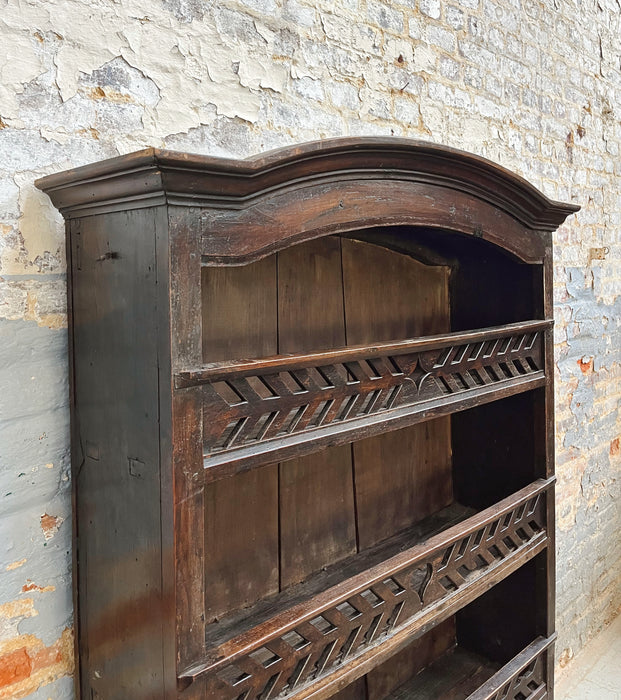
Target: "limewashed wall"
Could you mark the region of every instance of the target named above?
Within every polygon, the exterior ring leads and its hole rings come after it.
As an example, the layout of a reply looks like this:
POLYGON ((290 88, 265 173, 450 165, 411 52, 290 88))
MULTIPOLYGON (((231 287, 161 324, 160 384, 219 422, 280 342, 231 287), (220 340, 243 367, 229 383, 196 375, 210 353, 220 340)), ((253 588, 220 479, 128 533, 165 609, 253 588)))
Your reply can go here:
POLYGON ((314 0, 0 0, 0 698, 68 699, 72 697, 71 511, 69 467, 64 235, 61 219, 32 184, 36 177, 151 145, 211 154, 240 157, 295 142, 344 135, 380 134, 420 138, 461 148, 486 156, 523 175, 550 197, 578 203, 583 207, 556 235, 556 319, 559 579, 558 583, 559 669, 620 609, 621 357, 621 9, 617 0, 314 0))

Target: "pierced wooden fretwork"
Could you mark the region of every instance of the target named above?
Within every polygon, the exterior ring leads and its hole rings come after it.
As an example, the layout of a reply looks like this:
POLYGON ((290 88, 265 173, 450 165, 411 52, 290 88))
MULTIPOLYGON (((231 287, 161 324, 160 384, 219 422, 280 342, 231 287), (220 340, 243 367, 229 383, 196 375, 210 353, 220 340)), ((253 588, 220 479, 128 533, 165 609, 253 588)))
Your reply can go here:
POLYGON ((498 504, 354 577, 347 580, 305 602, 276 614, 265 624, 259 624, 212 649, 210 662, 200 664, 181 675, 180 682, 185 685, 199 678, 206 682, 206 698, 216 700, 262 700, 266 698, 297 697, 297 692, 349 664, 354 668, 365 652, 386 653, 391 647, 391 642, 405 629, 410 637, 428 623, 430 614, 437 618, 440 608, 453 611, 468 602, 468 590, 482 575, 495 582, 536 554, 546 543, 546 492, 552 481, 538 481, 498 504))
POLYGON ((548 639, 539 638, 531 644, 495 674, 483 685, 467 698, 467 700, 541 700, 547 696, 546 675, 547 656, 549 647, 553 644, 555 636, 548 639))
POLYGON ((398 428, 436 414, 467 408, 471 399, 489 400, 539 386, 544 382, 544 332, 552 322, 535 321, 465 333, 338 349, 320 353, 279 356, 258 360, 217 363, 176 375, 177 387, 202 386, 205 466, 212 467, 226 463, 229 469, 235 469, 235 455, 255 454, 279 450, 308 439, 355 438, 357 429, 363 428, 367 436, 392 424, 398 428))

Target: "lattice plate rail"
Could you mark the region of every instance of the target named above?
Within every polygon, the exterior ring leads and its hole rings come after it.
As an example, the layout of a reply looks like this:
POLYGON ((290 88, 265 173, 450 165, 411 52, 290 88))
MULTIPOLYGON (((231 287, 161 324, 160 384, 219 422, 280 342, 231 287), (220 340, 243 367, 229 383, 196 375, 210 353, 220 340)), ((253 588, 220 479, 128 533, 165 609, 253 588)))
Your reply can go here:
POLYGON ((496 673, 490 679, 467 698, 467 700, 541 700, 547 696, 547 674, 548 650, 555 641, 555 635, 547 639, 540 637, 527 647, 496 673))
POLYGON ((177 374, 174 380, 177 388, 200 386, 203 393, 203 433, 206 479, 217 478, 265 461, 288 458, 318 449, 327 444, 337 444, 401 427, 541 386, 546 381, 544 370, 544 336, 552 321, 531 321, 475 331, 364 346, 347 347, 323 352, 270 357, 258 360, 215 363, 198 369, 177 374))
POLYGON ((407 640, 422 633, 451 614, 534 556, 546 546, 546 493, 554 481, 550 479, 537 481, 508 498, 460 523, 301 603, 275 613, 269 621, 252 626, 251 614, 244 630, 210 650, 205 661, 182 673, 179 678, 181 688, 197 680, 204 683, 204 698, 212 700, 265 700, 286 697, 304 698, 318 684, 329 689, 330 675, 355 677, 355 671, 370 653, 376 660, 393 652, 407 640))

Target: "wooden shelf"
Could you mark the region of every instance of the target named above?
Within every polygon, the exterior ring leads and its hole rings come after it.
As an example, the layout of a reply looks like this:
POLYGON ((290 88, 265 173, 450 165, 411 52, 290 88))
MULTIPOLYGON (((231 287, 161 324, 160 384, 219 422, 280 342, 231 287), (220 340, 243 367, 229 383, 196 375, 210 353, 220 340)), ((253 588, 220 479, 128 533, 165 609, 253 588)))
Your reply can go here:
POLYGON ((446 653, 408 682, 389 695, 385 700, 466 700, 470 694, 485 682, 498 670, 499 666, 479 655, 457 647, 446 653))
POLYGON ((409 681, 388 696, 385 700, 540 700, 546 696, 545 666, 546 662, 545 654, 555 638, 547 639, 540 637, 502 667, 481 656, 458 646, 448 651, 409 681))
POLYGON ((177 374, 174 382, 179 391, 196 387, 202 392, 205 483, 255 466, 306 454, 323 448, 397 429, 543 386, 546 382, 544 367, 544 335, 552 326, 552 321, 528 321, 473 331, 336 349, 324 352, 296 354, 244 361, 220 362, 177 374))
POLYGON ((549 652, 553 647, 556 636, 555 632, 549 638, 539 637, 501 668, 474 692, 466 700, 542 700, 547 697, 547 687, 549 652))
POLYGON ((415 534, 411 531, 394 538, 368 553, 357 556, 322 574, 293 591, 244 611, 240 618, 212 625, 208 634, 206 658, 178 675, 181 688, 196 682, 204 683, 215 697, 235 700, 249 689, 258 696, 272 684, 276 694, 286 689, 296 697, 304 697, 305 689, 321 681, 322 687, 329 688, 324 676, 355 678, 371 656, 375 664, 459 609, 540 552, 546 545, 546 493, 554 480, 539 480, 491 507, 429 537, 429 532, 466 515, 464 507, 454 506, 436 515, 417 527, 419 541, 407 540, 415 534), (317 593, 310 592, 331 584, 317 593))
POLYGON ((276 612, 290 610, 354 578, 367 575, 370 570, 383 564, 418 545, 423 545, 433 537, 463 523, 470 517, 476 515, 476 510, 454 503, 402 532, 369 549, 349 557, 313 575, 307 580, 297 585, 292 586, 280 593, 262 600, 251 607, 225 617, 215 624, 207 625, 206 642, 207 648, 216 648, 223 639, 231 638, 245 626, 255 627, 272 618, 276 612))

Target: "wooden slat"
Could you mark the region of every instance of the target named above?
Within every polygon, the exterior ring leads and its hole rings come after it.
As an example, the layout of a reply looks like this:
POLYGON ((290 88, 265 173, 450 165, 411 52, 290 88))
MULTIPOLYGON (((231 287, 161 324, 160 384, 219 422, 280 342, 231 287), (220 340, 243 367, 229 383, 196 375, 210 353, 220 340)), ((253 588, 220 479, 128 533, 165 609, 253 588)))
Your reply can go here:
MULTIPOLYGON (((450 419, 448 417, 354 443, 353 448, 355 471, 359 547, 365 549, 448 505, 452 499, 450 449, 450 419)), ((406 255, 368 243, 343 239, 344 293, 348 341, 358 344, 449 332, 448 285, 448 268, 427 266, 406 255)))
MULTIPOLYGON (((482 684, 475 692, 468 696, 467 700, 505 700, 499 692, 503 686, 519 676, 535 659, 540 658, 542 666, 545 666, 545 658, 546 652, 556 640, 556 633, 548 638, 539 637, 499 670, 486 682, 482 684)), ((539 680, 543 685, 546 681, 546 675, 542 668, 539 680)), ((529 700, 535 700, 535 695, 533 695, 529 700)), ((514 700, 514 698, 507 698, 507 700, 514 700)))
MULTIPOLYGON (((237 474, 232 478, 205 485, 205 616, 208 623, 235 609, 253 604, 264 596, 277 592, 279 587, 278 537, 278 465, 272 464, 257 472, 237 474)), ((246 356, 277 353, 277 272, 275 259, 271 258, 240 268, 203 268, 203 352, 205 360, 232 360, 246 356)))
POLYGON ((325 700, 330 697, 335 687, 361 676, 404 647, 413 639, 427 632, 436 624, 444 620, 478 597, 484 589, 497 583, 545 549, 546 543, 543 536, 519 556, 503 562, 486 578, 479 580, 480 586, 467 587, 456 593, 441 605, 404 625, 380 645, 374 645, 356 658, 355 663, 340 668, 320 682, 313 683, 295 696, 295 700, 325 700))
MULTIPOLYGON (((349 445, 331 448, 280 464, 280 543, 281 587, 300 582, 313 573, 355 552, 356 546, 351 455, 349 445)), ((304 352, 319 347, 343 346, 346 342, 342 287, 340 239, 324 238, 291 248, 278 254, 278 316, 279 349, 281 353, 304 352)))
POLYGON ((353 344, 374 343, 389 341, 399 338, 414 338, 430 335, 447 333, 449 329, 448 306, 448 268, 441 266, 427 266, 411 257, 373 244, 343 238, 343 266, 345 307, 348 341, 353 344))
POLYGON ((415 640, 404 649, 367 674, 368 700, 383 700, 436 659, 456 644, 455 631, 455 619, 451 617, 431 630, 426 634, 415 640))
POLYGON ((230 378, 294 370, 339 362, 349 362, 367 358, 390 356, 397 356, 431 350, 448 345, 473 344, 484 341, 522 333, 526 334, 549 330, 553 327, 553 320, 533 320, 461 332, 430 334, 420 337, 388 341, 351 344, 347 346, 313 351, 269 356, 259 356, 255 359, 224 360, 219 362, 205 362, 203 366, 179 372, 175 375, 175 387, 182 388, 208 382, 223 381, 230 378))
POLYGON ((351 460, 351 449, 347 444, 325 450, 302 458, 281 463, 280 470, 281 583, 283 587, 302 581, 311 574, 355 552, 356 545, 351 460))
POLYGON ((359 518, 359 540, 361 549, 365 549, 410 526, 449 504, 452 500, 450 451, 447 447, 449 428, 446 417, 359 441, 353 445, 356 464, 356 489, 359 518))
POLYGON ((340 238, 326 237, 295 246, 280 252, 278 256, 278 298, 279 354, 314 352, 318 350, 342 347, 346 344, 342 290, 340 238))
MULTIPOLYGON (((223 639, 233 637, 239 630, 265 622, 275 615, 276 609, 281 610, 292 608, 337 585, 348 579, 352 578, 387 560, 418 542, 422 542, 462 522, 475 514, 474 510, 457 504, 453 504, 422 522, 367 551, 362 555, 356 554, 315 574, 306 581, 281 592, 277 597, 272 596, 256 603, 251 609, 239 611, 222 619, 217 626, 208 628, 206 640, 208 647, 217 646, 223 639)), ((361 609, 365 610, 364 603, 361 609)))
POLYGON ((366 678, 364 677, 359 679, 348 685, 342 690, 333 696, 333 700, 366 700, 368 696, 367 695, 366 678))
POLYGON ((250 605, 264 596, 278 591, 278 517, 277 513, 278 485, 277 465, 269 465, 265 469, 238 474, 233 478, 212 483, 205 490, 205 612, 207 624, 218 619, 227 612, 250 605))
MULTIPOLYGON (((286 609, 265 622, 221 644, 214 650, 210 659, 184 672, 180 677, 190 680, 222 668, 256 649, 312 620, 323 612, 339 605, 357 594, 366 592, 376 584, 396 576, 402 571, 432 557, 443 559, 447 548, 478 531, 492 521, 500 521, 509 512, 531 501, 551 487, 553 480, 539 480, 517 493, 469 519, 402 552, 358 575, 352 577, 295 606, 286 609)), ((392 636, 382 638, 379 649, 372 645, 376 653, 398 650, 397 643, 401 645, 415 629, 427 629, 445 619, 457 609, 530 559, 546 545, 546 532, 542 529, 532 539, 524 543, 504 559, 500 559, 471 577, 463 587, 451 592, 443 592, 436 602, 423 608, 409 620, 405 619, 392 636)), ((536 517, 543 522, 544 501, 538 501, 539 507, 536 517)), ((426 589, 425 601, 430 593, 433 599, 436 595, 432 581, 426 589)), ((495 537, 505 536, 501 528, 497 526, 495 537)), ((336 682, 343 668, 333 674, 336 682)), ((489 543, 481 543, 481 547, 492 545, 489 543)))
POLYGON ((277 317, 276 260, 274 256, 243 267, 202 268, 203 348, 204 362, 211 363, 218 361, 228 363, 246 357, 259 357, 277 354, 277 317))
POLYGON ((463 700, 471 691, 489 678, 498 667, 482 657, 462 649, 458 648, 447 653, 433 663, 418 676, 407 683, 386 698, 386 700, 463 700))
POLYGON ((320 450, 328 444, 337 445, 368 437, 383 431, 395 430, 515 395, 544 386, 547 380, 542 370, 525 376, 504 381, 492 386, 484 386, 465 392, 426 401, 367 416, 346 425, 340 423, 316 428, 311 432, 299 432, 284 436, 268 443, 252 445, 205 456, 203 464, 205 482, 216 480, 266 463, 267 459, 286 459, 320 450))

